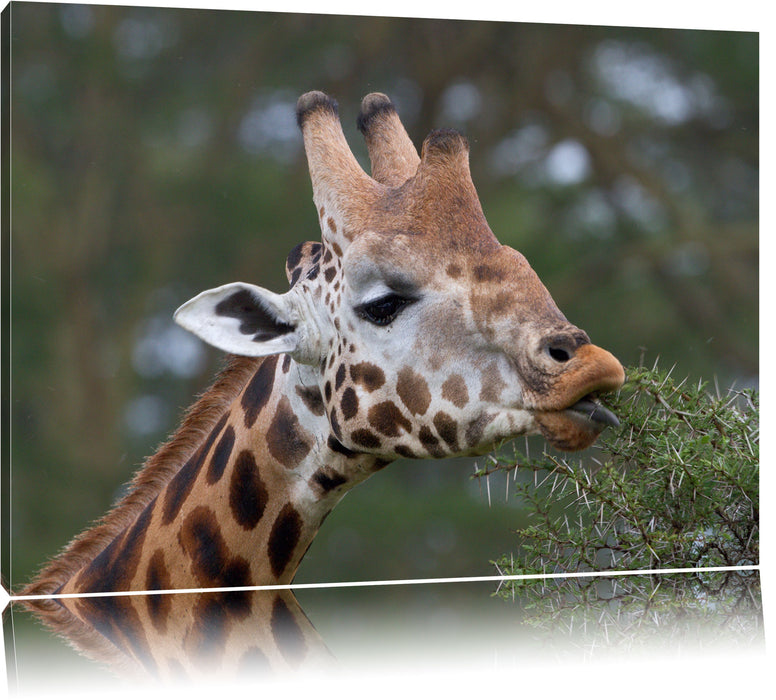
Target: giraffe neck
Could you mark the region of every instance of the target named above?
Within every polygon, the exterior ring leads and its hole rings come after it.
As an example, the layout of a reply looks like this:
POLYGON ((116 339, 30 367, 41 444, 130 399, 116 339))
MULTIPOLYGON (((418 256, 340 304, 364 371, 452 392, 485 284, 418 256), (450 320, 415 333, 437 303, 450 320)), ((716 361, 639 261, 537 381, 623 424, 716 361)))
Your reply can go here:
POLYGON ((301 560, 324 519, 345 492, 385 464, 373 456, 351 453, 332 436, 314 370, 282 355, 263 359, 250 379, 182 467, 124 530, 60 589, 63 594, 111 590, 152 590, 281 584, 291 582, 301 560))

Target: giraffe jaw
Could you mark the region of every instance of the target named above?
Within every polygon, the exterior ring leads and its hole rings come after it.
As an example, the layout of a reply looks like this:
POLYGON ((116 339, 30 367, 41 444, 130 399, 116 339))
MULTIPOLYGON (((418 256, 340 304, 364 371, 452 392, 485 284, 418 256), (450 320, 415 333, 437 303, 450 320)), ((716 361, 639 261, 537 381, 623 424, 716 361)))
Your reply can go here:
POLYGON ((620 423, 616 416, 599 402, 592 392, 565 409, 552 411, 535 411, 534 416, 540 432, 549 443, 558 449, 569 452, 578 451, 591 446, 606 427, 618 427, 620 423))

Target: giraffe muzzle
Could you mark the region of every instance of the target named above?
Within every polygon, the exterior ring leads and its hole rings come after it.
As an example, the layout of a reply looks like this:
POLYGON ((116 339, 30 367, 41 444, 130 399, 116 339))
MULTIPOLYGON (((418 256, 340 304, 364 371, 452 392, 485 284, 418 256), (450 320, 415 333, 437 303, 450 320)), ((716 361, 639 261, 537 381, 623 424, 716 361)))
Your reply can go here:
POLYGON ((617 428, 621 424, 613 412, 602 404, 598 397, 613 392, 622 387, 625 377, 623 367, 614 356, 599 347, 586 343, 576 349, 573 356, 558 364, 563 366, 564 370, 537 403, 534 413, 540 432, 556 448, 566 451, 576 451, 590 446, 607 427, 617 428))

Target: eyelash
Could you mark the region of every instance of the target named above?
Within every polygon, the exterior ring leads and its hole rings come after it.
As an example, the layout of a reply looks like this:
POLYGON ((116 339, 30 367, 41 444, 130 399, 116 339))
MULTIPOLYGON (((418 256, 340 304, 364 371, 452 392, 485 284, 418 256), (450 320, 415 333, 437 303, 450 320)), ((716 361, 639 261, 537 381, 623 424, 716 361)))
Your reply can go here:
POLYGON ((395 319, 402 309, 413 302, 414 300, 392 293, 385 296, 357 307, 357 313, 363 318, 375 325, 382 326, 388 325, 395 319))

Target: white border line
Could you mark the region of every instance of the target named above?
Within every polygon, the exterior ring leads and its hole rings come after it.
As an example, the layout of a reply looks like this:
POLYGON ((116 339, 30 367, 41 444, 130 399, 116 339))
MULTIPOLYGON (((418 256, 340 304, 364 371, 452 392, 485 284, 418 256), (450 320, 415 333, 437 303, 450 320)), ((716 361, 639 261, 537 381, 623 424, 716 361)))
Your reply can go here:
POLYGON ((592 571, 560 573, 513 575, 504 576, 496 575, 489 576, 367 581, 322 583, 282 584, 252 586, 126 591, 18 596, 9 596, 7 601, 14 602, 45 600, 60 600, 76 598, 119 597, 199 593, 230 593, 254 591, 269 591, 368 587, 429 584, 497 582, 545 580, 583 578, 681 574, 686 573, 706 573, 752 571, 760 571, 760 565, 740 566, 700 567, 632 570, 592 571))

